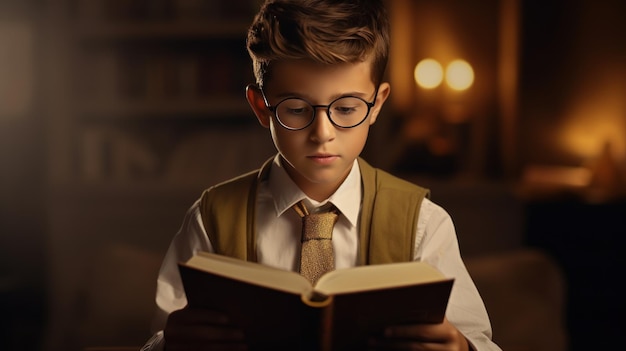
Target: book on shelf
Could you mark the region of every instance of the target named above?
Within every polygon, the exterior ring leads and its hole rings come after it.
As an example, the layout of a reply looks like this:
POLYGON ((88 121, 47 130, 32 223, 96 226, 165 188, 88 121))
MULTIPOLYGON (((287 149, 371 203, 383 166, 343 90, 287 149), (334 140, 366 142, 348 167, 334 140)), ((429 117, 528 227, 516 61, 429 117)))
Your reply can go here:
POLYGON ((297 273, 215 254, 200 252, 187 261, 178 264, 190 308, 205 308, 225 312, 243 331, 251 350, 278 349, 343 350, 366 349, 368 337, 382 332, 386 326, 415 323, 439 323, 443 321, 453 282, 453 278, 448 278, 434 268, 423 262, 409 262, 362 266, 335 270, 324 275, 314 286, 305 278, 297 273))

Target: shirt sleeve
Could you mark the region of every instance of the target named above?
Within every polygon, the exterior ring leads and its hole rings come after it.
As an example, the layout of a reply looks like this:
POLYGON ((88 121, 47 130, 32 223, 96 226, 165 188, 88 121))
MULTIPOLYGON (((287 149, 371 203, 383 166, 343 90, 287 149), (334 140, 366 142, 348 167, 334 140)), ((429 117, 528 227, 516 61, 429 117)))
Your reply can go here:
POLYGON ((186 307, 187 302, 178 268, 178 262, 185 261, 192 257, 196 252, 201 251, 214 252, 202 222, 200 211, 200 202, 196 201, 186 213, 181 227, 173 239, 164 258, 157 278, 156 301, 157 306, 152 325, 153 337, 143 346, 142 351, 157 351, 163 349, 163 330, 170 312, 186 307))
POLYGON ((422 205, 418 221, 416 237, 415 259, 428 263, 440 270, 444 275, 455 279, 446 314, 447 319, 467 338, 474 350, 481 351, 495 351, 502 350, 491 340, 492 334, 489 318, 484 304, 480 295, 461 258, 458 242, 454 225, 450 216, 445 210, 428 199, 424 199, 422 205))

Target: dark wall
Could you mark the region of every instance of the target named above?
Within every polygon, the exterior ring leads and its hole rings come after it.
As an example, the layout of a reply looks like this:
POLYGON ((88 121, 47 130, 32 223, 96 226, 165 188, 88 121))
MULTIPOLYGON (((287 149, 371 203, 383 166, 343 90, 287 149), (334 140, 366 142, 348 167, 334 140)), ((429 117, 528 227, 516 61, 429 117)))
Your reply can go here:
POLYGON ((4 40, 10 41, 16 27, 19 35, 29 40, 21 42, 12 41, 20 50, 7 49, 6 41, 0 49, 0 60, 4 74, 0 83, 3 104, 0 108, 0 310, 4 316, 0 322, 0 350, 38 350, 45 315, 44 301, 45 297, 45 253, 44 249, 45 229, 44 219, 46 202, 45 189, 44 147, 45 143, 40 112, 37 66, 38 23, 41 4, 37 1, 4 0, 0 4, 0 24, 4 40))
POLYGON ((613 137, 616 145, 623 156, 625 147, 623 141, 626 137, 626 125, 619 122, 626 120, 626 106, 620 102, 626 93, 626 25, 622 15, 626 12, 626 3, 618 0, 599 1, 579 0, 571 1, 553 0, 549 1, 522 1, 522 49, 520 83, 520 99, 521 113, 519 147, 524 163, 542 163, 572 165, 579 165, 596 150, 590 150, 582 155, 559 143, 559 138, 564 127, 570 125, 571 119, 586 114, 600 122, 605 118, 612 118, 614 127, 622 129, 620 133, 598 132, 594 124, 590 123, 589 134, 596 138, 613 137), (606 110, 607 105, 616 105, 612 110, 606 110))

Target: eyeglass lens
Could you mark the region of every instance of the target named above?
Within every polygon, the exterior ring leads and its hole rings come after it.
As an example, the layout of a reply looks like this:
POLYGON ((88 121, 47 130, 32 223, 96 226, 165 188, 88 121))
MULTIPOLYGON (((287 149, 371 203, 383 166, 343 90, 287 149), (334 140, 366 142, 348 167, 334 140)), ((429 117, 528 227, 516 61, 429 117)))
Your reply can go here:
POLYGON ((364 101, 355 97, 344 97, 336 100, 327 106, 317 106, 315 107, 305 100, 298 98, 291 98, 281 101, 276 107, 276 116, 281 123, 287 127, 295 129, 305 128, 315 118, 316 108, 326 108, 330 118, 333 123, 341 127, 349 128, 357 125, 363 121, 369 112, 368 104, 364 101))

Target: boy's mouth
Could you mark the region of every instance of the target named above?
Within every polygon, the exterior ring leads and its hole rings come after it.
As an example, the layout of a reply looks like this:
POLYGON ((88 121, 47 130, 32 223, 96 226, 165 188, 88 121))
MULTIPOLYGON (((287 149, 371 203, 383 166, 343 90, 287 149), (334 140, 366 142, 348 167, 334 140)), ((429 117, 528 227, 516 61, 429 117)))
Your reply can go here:
POLYGON ((332 161, 338 157, 337 155, 327 154, 314 154, 316 155, 312 155, 308 156, 308 158, 317 162, 323 163, 327 163, 332 161))
POLYGON ((314 158, 327 158, 336 157, 336 155, 330 154, 321 153, 319 154, 314 154, 307 157, 314 158))

